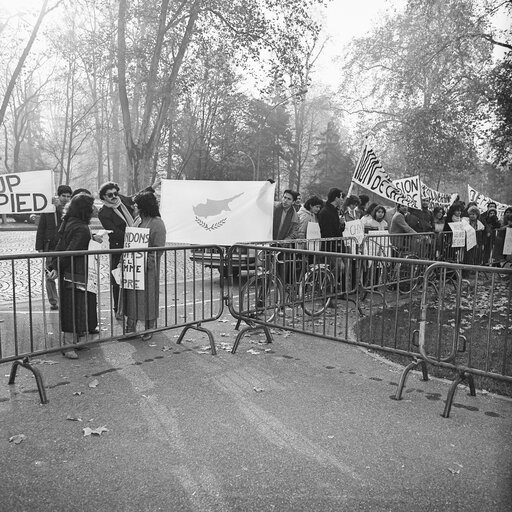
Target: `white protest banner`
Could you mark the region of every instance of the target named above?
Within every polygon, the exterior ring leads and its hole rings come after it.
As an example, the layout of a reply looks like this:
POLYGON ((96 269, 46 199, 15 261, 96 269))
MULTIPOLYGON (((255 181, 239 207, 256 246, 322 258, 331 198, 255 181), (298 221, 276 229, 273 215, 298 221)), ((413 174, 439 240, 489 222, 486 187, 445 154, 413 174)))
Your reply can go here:
POLYGON ((161 190, 161 215, 166 227, 166 242, 177 243, 232 245, 237 242, 272 240, 272 226, 274 206, 274 193, 275 185, 268 182, 235 181, 163 180, 161 190))
POLYGON ((382 167, 373 150, 365 146, 358 162, 352 178, 352 182, 357 184, 376 194, 393 202, 403 204, 413 208, 416 208, 414 199, 407 196, 393 184, 392 180, 382 167))
POLYGON ((0 174, 0 214, 46 213, 55 211, 55 207, 52 202, 52 198, 54 194, 54 188, 52 170, 42 170, 40 171, 34 171, 4 174, 0 174))
POLYGON ((390 239, 388 231, 382 230, 384 231, 372 231, 367 234, 366 242, 367 242, 363 248, 364 253, 371 256, 391 257, 391 246, 390 239))
POLYGON ((413 199, 415 204, 414 208, 418 209, 422 209, 421 201, 422 197, 421 190, 421 183, 418 175, 416 176, 401 179, 393 180, 393 184, 405 195, 413 199))
POLYGON ((431 207, 440 206, 446 208, 450 206, 453 202, 454 198, 454 194, 443 193, 433 189, 421 182, 421 191, 422 197, 427 198, 431 207))
POLYGON ((463 222, 463 226, 466 233, 466 248, 468 251, 470 250, 477 245, 476 235, 476 231, 469 223, 465 222, 463 222))
POLYGON ((507 226, 506 230, 503 249, 503 254, 506 255, 511 255, 512 253, 512 228, 508 227, 507 226))
MULTIPOLYGON (((321 237, 320 228, 318 223, 312 222, 308 222, 306 230, 306 239, 320 239, 321 237)), ((320 242, 308 242, 307 246, 307 250, 317 251, 320 250, 320 242)))
MULTIPOLYGON (((123 254, 122 260, 122 287, 127 289, 138 290, 145 290, 145 260, 147 253, 141 253, 135 252, 131 253, 123 254)), ((149 228, 127 227, 125 233, 124 244, 124 248, 143 248, 148 247, 149 241, 149 228)))
POLYGON ((464 226, 462 222, 452 222, 448 224, 453 234, 452 239, 452 243, 451 247, 455 248, 460 247, 464 247, 466 240, 466 232, 464 226))
MULTIPOLYGON (((98 292, 98 278, 101 261, 102 259, 107 267, 109 258, 108 254, 96 254, 88 256, 88 268, 87 291, 97 294, 98 292)), ((112 232, 108 230, 100 230, 94 233, 103 238, 101 243, 100 243, 92 239, 90 240, 88 248, 89 251, 110 250, 108 234, 112 232)))
POLYGON ((480 193, 475 189, 468 185, 468 198, 469 202, 475 202, 482 213, 487 210, 487 205, 491 202, 496 204, 498 217, 502 217, 504 212, 509 205, 504 204, 494 200, 480 193))
POLYGON ((343 237, 349 237, 356 238, 358 244, 362 243, 364 236, 364 226, 361 220, 350 221, 346 222, 344 231, 343 233, 343 237))

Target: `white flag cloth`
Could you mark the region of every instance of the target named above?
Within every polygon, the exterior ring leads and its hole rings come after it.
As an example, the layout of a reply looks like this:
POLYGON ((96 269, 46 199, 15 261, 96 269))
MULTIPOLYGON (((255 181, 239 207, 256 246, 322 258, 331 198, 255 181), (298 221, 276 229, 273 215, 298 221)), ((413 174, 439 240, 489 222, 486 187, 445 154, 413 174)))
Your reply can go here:
POLYGON ((172 243, 212 244, 231 245, 237 242, 260 241, 271 240, 275 185, 269 182, 239 181, 164 180, 162 182, 160 211, 166 227, 166 241, 172 243))
POLYGON ((365 145, 364 149, 355 169, 352 181, 376 194, 393 202, 403 204, 415 208, 416 204, 414 199, 406 195, 394 185, 391 178, 382 167, 373 150, 365 145))
POLYGON ((55 212, 55 207, 52 202, 54 190, 53 176, 51 170, 42 170, 5 174, 0 174, 0 214, 7 214, 44 213, 55 212))

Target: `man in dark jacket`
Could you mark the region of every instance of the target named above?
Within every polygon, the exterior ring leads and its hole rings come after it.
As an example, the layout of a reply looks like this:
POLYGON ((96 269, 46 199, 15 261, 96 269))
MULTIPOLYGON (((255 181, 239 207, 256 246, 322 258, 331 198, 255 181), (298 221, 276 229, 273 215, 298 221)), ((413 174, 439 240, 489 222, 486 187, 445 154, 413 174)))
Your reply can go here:
MULTIPOLYGON (((341 189, 337 188, 331 188, 328 193, 326 202, 322 209, 319 211, 318 220, 321 236, 323 238, 337 238, 334 240, 329 240, 321 242, 321 250, 328 252, 345 252, 341 238, 345 227, 345 221, 341 220, 339 210, 342 204, 343 198, 341 189)), ((340 258, 333 258, 329 263, 333 273, 341 283, 341 290, 346 290, 344 271, 345 269, 344 261, 340 258)), ((330 307, 335 307, 336 303, 335 298, 329 303, 330 307)))
MULTIPOLYGON (((55 250, 58 240, 58 233, 61 223, 64 206, 69 202, 72 194, 72 189, 67 185, 60 185, 57 190, 57 196, 54 200, 55 212, 49 213, 44 213, 40 215, 36 236, 36 245, 35 247, 38 252, 51 252, 55 250)), ((55 279, 50 279, 46 274, 46 290, 48 299, 52 310, 58 310, 58 296, 56 283, 55 279)))
MULTIPOLYGON (((319 212, 318 217, 318 221, 322 238, 338 238, 342 237, 345 223, 341 221, 339 212, 342 202, 342 191, 338 188, 331 188, 328 193, 326 202, 322 209, 319 212)), ((341 252, 341 240, 322 241, 321 251, 337 252, 341 252)))
MULTIPOLYGON (((119 194, 119 187, 117 183, 111 182, 107 182, 100 187, 99 192, 99 197, 103 204, 98 213, 98 218, 104 229, 110 231, 109 236, 109 245, 110 249, 118 249, 124 247, 124 243, 125 231, 127 226, 134 227, 134 214, 132 198, 119 194)), ((111 273, 111 280, 113 304, 114 313, 117 312, 120 287, 111 273)), ((111 270, 117 268, 121 258, 121 254, 111 254, 111 270)))
POLYGON ((275 204, 273 216, 273 240, 283 240, 296 239, 298 235, 299 219, 295 209, 293 205, 298 196, 297 192, 288 189, 283 192, 281 201, 275 204))

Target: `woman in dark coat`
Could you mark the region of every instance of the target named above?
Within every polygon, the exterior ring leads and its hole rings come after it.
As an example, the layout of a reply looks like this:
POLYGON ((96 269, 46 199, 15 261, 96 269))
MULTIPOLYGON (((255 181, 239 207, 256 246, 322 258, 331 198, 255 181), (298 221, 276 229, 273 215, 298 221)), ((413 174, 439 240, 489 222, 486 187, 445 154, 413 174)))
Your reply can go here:
MULTIPOLYGON (((145 290, 139 290, 124 288, 119 305, 120 312, 127 317, 126 332, 134 332, 138 321, 144 322, 146 330, 156 327, 156 321, 159 315, 160 273, 160 262, 163 251, 151 251, 145 253, 145 290)), ((147 228, 149 232, 148 247, 164 247, 166 240, 166 228, 161 218, 157 199, 152 192, 142 192, 134 197, 134 212, 140 216, 140 228, 147 228)), ((151 334, 142 335, 142 340, 150 340, 151 334)))
MULTIPOLYGON (((51 276, 59 278, 60 292, 60 320, 65 344, 72 344, 78 342, 78 337, 88 332, 92 333, 96 332, 98 323, 96 294, 86 291, 87 281, 87 256, 67 256, 57 257, 53 259, 47 269, 51 276)), ((64 214, 61 226, 59 230, 59 242, 55 251, 76 251, 87 250, 91 239, 91 233, 89 225, 93 212, 94 198, 90 195, 81 193, 72 198, 64 214)), ((74 350, 70 349, 64 352, 65 357, 77 360, 78 356, 74 350)))

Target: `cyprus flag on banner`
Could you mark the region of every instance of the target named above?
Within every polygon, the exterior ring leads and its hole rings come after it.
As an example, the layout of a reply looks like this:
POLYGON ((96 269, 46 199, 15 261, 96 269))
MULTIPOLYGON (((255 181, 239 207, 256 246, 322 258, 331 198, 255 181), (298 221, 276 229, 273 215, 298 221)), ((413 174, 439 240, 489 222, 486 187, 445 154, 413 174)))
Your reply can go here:
POLYGON ((186 180, 162 180, 160 207, 161 215, 166 227, 167 242, 177 243, 232 245, 237 242, 271 240, 275 185, 268 182, 240 181, 208 181, 186 180))

